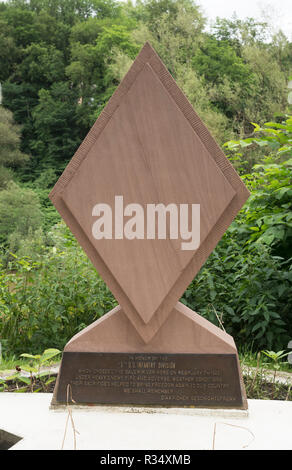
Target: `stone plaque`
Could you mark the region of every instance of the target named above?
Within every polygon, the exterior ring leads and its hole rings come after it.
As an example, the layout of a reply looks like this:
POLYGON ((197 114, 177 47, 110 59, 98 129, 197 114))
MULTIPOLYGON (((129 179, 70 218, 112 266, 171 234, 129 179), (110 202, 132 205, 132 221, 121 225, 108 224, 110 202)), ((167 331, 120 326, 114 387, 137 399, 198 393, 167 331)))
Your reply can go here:
POLYGON ((58 403, 66 403, 67 397, 67 384, 71 385, 72 394, 78 403, 89 404, 95 403, 106 404, 117 404, 191 406, 205 407, 210 405, 227 408, 242 407, 242 399, 240 385, 237 379, 238 369, 236 355, 212 354, 163 354, 89 353, 66 352, 63 359, 57 396, 58 403))
MULTIPOLYGON (((60 376, 55 388, 54 403, 61 401, 65 380, 75 380, 78 374, 69 373, 71 361, 74 372, 89 354, 95 353, 98 361, 114 361, 112 354, 163 354, 168 359, 173 353, 181 370, 185 370, 177 355, 182 354, 184 362, 191 354, 193 363, 188 367, 203 367, 203 361, 221 354, 237 358, 237 367, 229 369, 234 380, 222 381, 233 390, 237 380, 237 397, 232 406, 247 407, 235 343, 230 336, 177 301, 206 260, 250 194, 238 175, 169 73, 152 47, 146 43, 123 80, 61 176, 50 194, 51 200, 82 247, 119 302, 118 307, 73 337, 65 347, 60 376)), ((113 403, 147 402, 147 396, 126 394, 120 389, 109 387, 107 393, 113 403)), ((90 389, 91 402, 102 403, 102 392, 100 386, 74 388, 75 402, 85 400, 90 389)), ((218 407, 218 401, 206 398, 202 403, 218 407)), ((163 405, 154 392, 149 399, 163 405)), ((184 396, 191 396, 191 388, 184 384, 186 392, 184 396)), ((227 362, 221 358, 221 371, 227 362)), ((222 400, 220 406, 231 406, 222 400)), ((205 390, 206 397, 214 396, 205 390)), ((90 359, 90 370, 95 359, 90 359)))

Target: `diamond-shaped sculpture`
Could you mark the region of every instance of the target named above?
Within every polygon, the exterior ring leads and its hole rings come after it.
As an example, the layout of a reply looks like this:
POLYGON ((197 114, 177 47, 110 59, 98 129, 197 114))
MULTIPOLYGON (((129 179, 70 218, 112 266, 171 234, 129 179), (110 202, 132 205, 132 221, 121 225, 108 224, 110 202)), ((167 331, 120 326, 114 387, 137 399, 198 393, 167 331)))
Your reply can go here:
POLYGON ((160 352, 164 350, 163 332, 171 323, 175 332, 176 316, 180 316, 179 324, 184 326, 179 328, 182 348, 178 337, 173 352, 194 351, 186 343, 194 341, 202 346, 197 351, 206 353, 209 349, 202 344, 205 333, 216 348, 223 344, 228 353, 236 350, 232 339, 204 320, 177 302, 218 242, 248 197, 249 193, 238 175, 169 73, 152 47, 147 42, 118 88, 61 176, 50 195, 51 200, 121 305, 76 336, 66 346, 65 351, 76 352, 86 337, 91 347, 86 351, 112 351, 105 346, 106 337, 113 352, 160 352), (147 215, 147 207, 152 204, 200 206, 200 245, 195 249, 182 250, 182 236, 172 237, 167 233, 165 239, 153 238, 126 239, 123 235, 123 229, 113 214, 113 238, 95 239, 93 232, 93 208, 101 202, 114 209, 117 196, 124 207, 130 204, 139 204, 147 215), (184 340, 196 322, 196 333, 201 330, 201 335, 184 340), (129 339, 131 335, 136 337, 136 348, 129 339), (111 344, 115 336, 115 345, 120 344, 117 350, 111 344), (98 346, 92 346, 95 341, 99 341, 98 346))

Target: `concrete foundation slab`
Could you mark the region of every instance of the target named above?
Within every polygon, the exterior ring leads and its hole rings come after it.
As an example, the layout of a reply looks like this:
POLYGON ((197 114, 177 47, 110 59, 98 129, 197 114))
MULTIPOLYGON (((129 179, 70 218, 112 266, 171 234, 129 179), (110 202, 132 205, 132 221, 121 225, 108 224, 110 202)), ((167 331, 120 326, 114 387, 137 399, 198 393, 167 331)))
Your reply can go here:
MULTIPOLYGON (((249 410, 248 414, 242 410, 211 410, 176 408, 157 408, 100 406, 71 408, 75 427, 78 432, 76 436, 76 450, 112 450, 116 449, 123 450, 145 449, 158 450, 175 450, 248 449, 292 449, 292 402, 260 400, 248 400, 249 410)), ((10 450, 48 450, 61 449, 63 441, 68 412, 67 408, 49 409, 53 394, 0 393, 0 430, 22 437, 10 450)), ((71 420, 69 419, 64 449, 74 449, 74 438, 71 420)))

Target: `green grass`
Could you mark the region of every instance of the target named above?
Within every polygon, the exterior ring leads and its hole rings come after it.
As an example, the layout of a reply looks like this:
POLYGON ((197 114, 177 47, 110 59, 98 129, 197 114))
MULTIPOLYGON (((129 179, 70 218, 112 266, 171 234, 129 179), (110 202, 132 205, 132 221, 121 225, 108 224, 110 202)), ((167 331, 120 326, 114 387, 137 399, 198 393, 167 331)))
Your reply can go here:
MULTIPOLYGON (((255 367, 264 368, 270 370, 274 370, 272 361, 261 352, 253 352, 250 348, 246 347, 244 348, 239 348, 239 358, 241 366, 251 367, 255 367)), ((279 367, 280 365, 279 371, 288 372, 292 372, 292 365, 287 362, 287 358, 281 362, 279 362, 279 367)))
MULTIPOLYGON (((15 367, 17 366, 21 368, 27 366, 31 363, 31 360, 26 358, 21 358, 15 355, 10 355, 12 356, 5 356, 1 358, 0 359, 0 373, 4 371, 13 371, 17 368, 15 367)), ((61 361, 57 361, 54 357, 52 360, 48 360, 44 365, 47 366, 51 366, 59 363, 61 361)))

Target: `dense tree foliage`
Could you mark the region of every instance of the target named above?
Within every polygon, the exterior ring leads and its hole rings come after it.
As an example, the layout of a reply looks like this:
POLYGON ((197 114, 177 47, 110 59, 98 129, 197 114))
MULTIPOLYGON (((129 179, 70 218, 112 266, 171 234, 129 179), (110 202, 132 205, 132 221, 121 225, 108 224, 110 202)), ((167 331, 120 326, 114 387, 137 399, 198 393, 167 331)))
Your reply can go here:
POLYGON ((1 144, 0 149, 0 190, 5 188, 8 181, 12 179, 13 175, 12 171, 24 163, 29 157, 20 151, 20 144, 21 134, 20 127, 14 123, 12 113, 7 109, 2 108, 0 114, 0 140, 1 144))
POLYGON ((148 0, 131 3, 120 3, 115 0, 12 0, 0 4, 0 77, 3 87, 3 105, 12 111, 16 122, 22 126, 21 150, 31 156, 29 163, 18 172, 21 181, 30 181, 37 177, 44 169, 53 168, 57 176, 65 166, 105 104, 144 42, 149 39, 173 75, 221 144, 239 134, 253 131, 250 122, 259 122, 272 118, 275 112, 284 112, 286 104, 286 87, 291 67, 292 49, 291 44, 281 32, 267 42, 268 25, 250 19, 245 21, 234 18, 230 20, 218 20, 208 34, 204 28, 206 21, 197 5, 190 0, 148 0))
POLYGON ((59 216, 49 201, 48 193, 127 71, 146 39, 153 45, 173 76, 220 145, 225 143, 225 150, 250 188, 252 195, 206 264, 184 294, 182 301, 217 324, 219 316, 226 328, 242 346, 253 337, 255 347, 285 348, 292 335, 292 284, 291 251, 292 229, 292 160, 291 113, 287 100, 287 87, 292 71, 292 44, 281 31, 274 35, 267 23, 249 19, 217 19, 211 29, 206 28, 206 21, 199 6, 192 0, 138 0, 134 3, 115 0, 10 0, 0 3, 0 81, 4 95, 0 107, 0 326, 0 337, 6 339, 9 352, 28 350, 34 353, 46 347, 62 347, 72 335, 116 304, 115 300, 61 222, 59 216))

